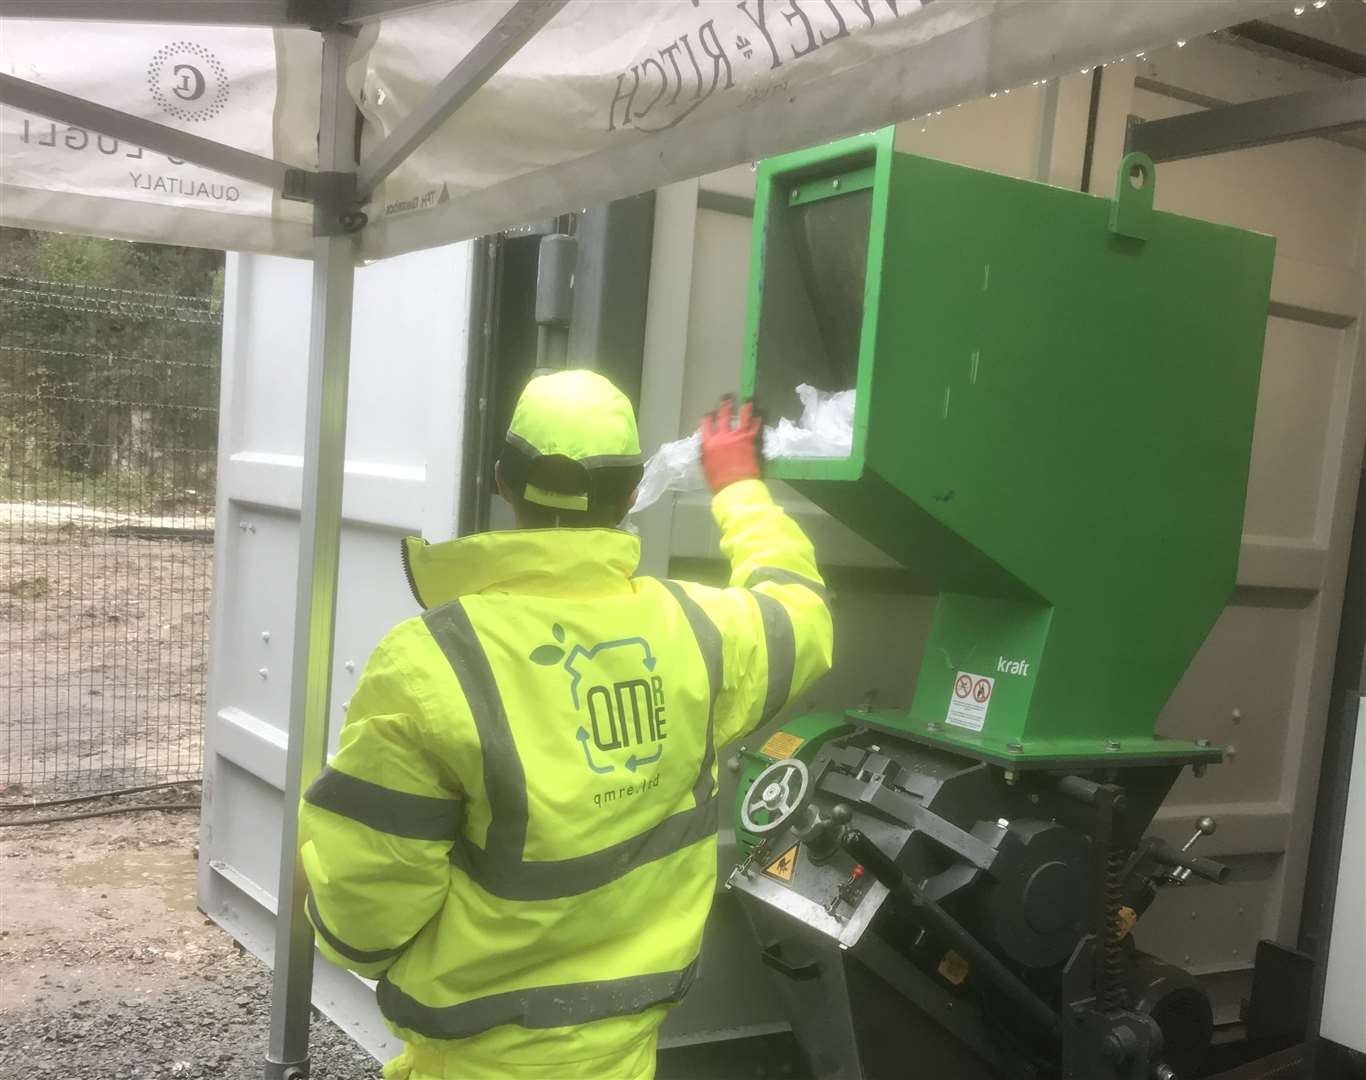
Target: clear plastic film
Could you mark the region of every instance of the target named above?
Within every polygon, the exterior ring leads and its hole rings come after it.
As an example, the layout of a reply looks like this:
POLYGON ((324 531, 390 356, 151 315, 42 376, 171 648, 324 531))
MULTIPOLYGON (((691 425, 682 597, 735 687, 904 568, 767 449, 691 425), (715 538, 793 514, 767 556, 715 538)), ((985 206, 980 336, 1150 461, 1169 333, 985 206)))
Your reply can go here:
MULTIPOLYGON (((803 405, 801 417, 795 422, 785 417, 763 430, 763 446, 765 458, 843 458, 851 454, 856 390, 826 392, 802 383, 795 390, 803 405)), ((638 514, 667 494, 704 490, 706 483, 700 460, 700 437, 695 431, 691 436, 662 445, 646 463, 632 515, 638 514)))

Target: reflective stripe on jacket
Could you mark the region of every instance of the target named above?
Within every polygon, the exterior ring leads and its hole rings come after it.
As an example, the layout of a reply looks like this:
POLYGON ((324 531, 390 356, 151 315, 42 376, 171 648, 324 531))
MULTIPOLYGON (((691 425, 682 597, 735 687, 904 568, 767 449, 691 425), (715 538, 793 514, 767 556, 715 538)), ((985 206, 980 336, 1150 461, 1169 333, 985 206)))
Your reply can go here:
POLYGON ((692 983, 716 875, 717 748, 766 722, 831 666, 832 625, 810 543, 757 480, 727 487, 712 504, 733 574, 726 590, 633 576, 640 556, 637 538, 616 530, 546 530, 485 534, 435 546, 408 541, 408 574, 425 613, 396 627, 375 650, 352 698, 338 753, 304 797, 299 819, 310 915, 323 953, 335 962, 377 979, 379 1007, 418 1065, 412 1076, 443 1075, 429 1063, 449 1055, 451 1077, 540 1075, 553 1063, 559 1077, 650 1075, 657 1025, 692 983))

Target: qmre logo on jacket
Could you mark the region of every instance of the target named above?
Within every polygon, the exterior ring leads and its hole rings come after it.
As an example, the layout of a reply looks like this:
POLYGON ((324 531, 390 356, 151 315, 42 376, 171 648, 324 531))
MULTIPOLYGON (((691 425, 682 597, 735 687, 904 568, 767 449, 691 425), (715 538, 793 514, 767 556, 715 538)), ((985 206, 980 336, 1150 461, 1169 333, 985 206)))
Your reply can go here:
POLYGON ((565 649, 565 629, 556 623, 551 630, 558 644, 541 645, 530 654, 531 661, 544 666, 560 666, 568 674, 571 703, 582 719, 573 736, 581 746, 587 768, 598 774, 611 774, 620 767, 633 774, 656 763, 663 757, 667 736, 663 679, 654 673, 657 662, 646 639, 639 637, 608 641, 587 648, 577 644, 565 649), (603 676, 604 659, 608 660, 615 676, 639 664, 639 674, 624 678, 603 676))

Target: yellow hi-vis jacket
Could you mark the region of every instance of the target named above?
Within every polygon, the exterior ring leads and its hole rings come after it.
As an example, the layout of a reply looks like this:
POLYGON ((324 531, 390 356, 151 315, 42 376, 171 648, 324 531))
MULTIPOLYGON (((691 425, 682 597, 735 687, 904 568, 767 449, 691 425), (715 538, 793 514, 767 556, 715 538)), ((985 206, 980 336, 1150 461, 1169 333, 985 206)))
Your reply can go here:
POLYGON ((617 530, 546 530, 483 534, 433 547, 411 539, 406 548, 410 580, 425 613, 398 625, 377 647, 352 698, 337 755, 305 795, 300 812, 302 856, 310 890, 307 906, 322 951, 334 962, 378 980, 377 1004, 407 1048, 385 1076, 428 1080, 647 1078, 653 1075, 657 1028, 694 979, 703 929, 716 886, 717 748, 768 720, 831 666, 832 625, 809 541, 756 480, 725 487, 712 504, 733 574, 726 590, 636 576, 639 541, 617 530))

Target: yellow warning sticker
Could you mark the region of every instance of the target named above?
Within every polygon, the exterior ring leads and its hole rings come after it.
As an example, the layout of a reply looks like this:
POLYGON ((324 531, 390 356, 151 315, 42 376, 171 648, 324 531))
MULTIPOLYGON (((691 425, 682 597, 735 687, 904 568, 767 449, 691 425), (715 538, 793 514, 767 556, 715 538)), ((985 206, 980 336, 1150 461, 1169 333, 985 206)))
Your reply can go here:
POLYGON ((1138 914, 1134 909, 1128 906, 1121 906, 1117 912, 1121 938, 1128 935, 1138 920, 1138 914))
POLYGON ((806 741, 802 738, 783 731, 778 731, 769 737, 762 747, 760 753, 768 757, 778 759, 790 758, 806 741))
POLYGON ((959 954, 951 949, 945 953, 938 966, 938 971, 941 976, 954 985, 962 985, 969 972, 969 965, 959 954))
POLYGON ((799 842, 793 844, 776 859, 763 869, 764 874, 768 875, 784 882, 790 883, 794 875, 799 846, 799 842))

